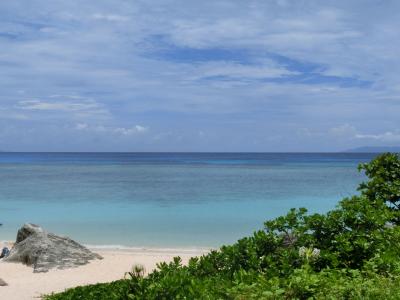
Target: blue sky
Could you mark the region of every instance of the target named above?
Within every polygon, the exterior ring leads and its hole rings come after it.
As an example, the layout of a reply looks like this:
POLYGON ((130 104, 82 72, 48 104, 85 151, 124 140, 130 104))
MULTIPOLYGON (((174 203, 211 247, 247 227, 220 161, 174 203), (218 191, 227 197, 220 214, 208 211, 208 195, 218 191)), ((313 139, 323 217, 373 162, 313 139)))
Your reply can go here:
POLYGON ((106 0, 92 1, 18 0, 0 2, 0 149, 14 151, 336 151, 365 145, 392 146, 400 144, 400 33, 400 1, 292 1, 288 0, 252 1, 179 1, 175 0, 151 1, 106 0))

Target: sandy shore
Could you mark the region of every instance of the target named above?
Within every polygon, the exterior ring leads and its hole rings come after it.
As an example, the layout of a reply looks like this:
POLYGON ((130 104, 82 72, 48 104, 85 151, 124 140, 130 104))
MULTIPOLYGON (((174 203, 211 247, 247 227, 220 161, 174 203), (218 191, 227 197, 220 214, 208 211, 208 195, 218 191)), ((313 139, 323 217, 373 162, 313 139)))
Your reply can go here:
POLYGON ((104 260, 97 260, 92 262, 87 265, 72 269, 64 270, 52 270, 46 273, 33 273, 32 268, 21 264, 7 263, 0 261, 0 278, 7 282, 9 286, 0 287, 0 299, 16 300, 35 299, 40 299, 42 294, 48 294, 52 292, 58 292, 75 286, 114 281, 123 278, 124 274, 135 264, 142 264, 148 273, 155 268, 157 262, 164 261, 170 261, 176 256, 180 256, 185 263, 193 256, 198 256, 208 251, 204 249, 134 249, 90 249, 103 256, 104 260))

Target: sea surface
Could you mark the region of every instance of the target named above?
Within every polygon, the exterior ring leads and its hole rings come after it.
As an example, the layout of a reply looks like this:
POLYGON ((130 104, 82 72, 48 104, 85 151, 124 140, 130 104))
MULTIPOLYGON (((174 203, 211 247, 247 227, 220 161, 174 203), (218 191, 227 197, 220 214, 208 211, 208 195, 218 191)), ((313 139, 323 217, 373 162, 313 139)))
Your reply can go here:
POLYGON ((357 165, 373 158, 377 154, 363 153, 189 153, 0 153, 0 224, 0 240, 14 240, 18 228, 25 222, 36 223, 53 232, 69 236, 88 245, 173 248, 214 247, 233 242, 263 227, 263 221, 283 214, 293 207, 306 207, 311 212, 324 212, 335 207, 339 200, 357 193, 357 185, 366 178, 357 171, 357 165))

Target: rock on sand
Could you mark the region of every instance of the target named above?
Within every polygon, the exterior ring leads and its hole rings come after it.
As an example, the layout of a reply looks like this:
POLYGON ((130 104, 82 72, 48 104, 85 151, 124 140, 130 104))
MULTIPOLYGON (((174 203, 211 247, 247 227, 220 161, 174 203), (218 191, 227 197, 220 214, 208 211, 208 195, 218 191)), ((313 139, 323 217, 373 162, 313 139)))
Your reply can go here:
POLYGON ((63 269, 71 268, 87 264, 91 260, 103 258, 99 255, 90 251, 90 250, 69 238, 55 235, 47 232, 37 225, 31 224, 25 224, 18 232, 16 242, 7 258, 4 259, 5 262, 18 262, 33 266, 34 272, 46 272, 52 268, 63 269))

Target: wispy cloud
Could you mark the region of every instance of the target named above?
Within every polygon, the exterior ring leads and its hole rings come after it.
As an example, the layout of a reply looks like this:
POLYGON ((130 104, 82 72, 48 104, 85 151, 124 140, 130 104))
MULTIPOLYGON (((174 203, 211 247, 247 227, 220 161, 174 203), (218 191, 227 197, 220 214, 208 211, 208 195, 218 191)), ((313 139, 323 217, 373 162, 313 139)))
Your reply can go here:
POLYGON ((75 125, 74 129, 75 129, 79 131, 91 132, 109 134, 114 134, 122 136, 130 136, 139 134, 143 134, 150 130, 148 129, 150 128, 140 125, 136 125, 132 127, 124 128, 126 127, 113 127, 101 125, 90 125, 86 123, 79 123, 75 125))
POLYGON ((344 138, 356 140, 363 140, 367 142, 383 142, 385 143, 400 142, 400 130, 381 132, 383 133, 362 133, 357 130, 354 126, 348 124, 344 124, 337 127, 332 128, 330 131, 331 134, 339 138, 344 138))
POLYGON ((389 131, 387 132, 386 132, 378 134, 357 134, 354 136, 358 139, 373 140, 375 140, 383 142, 400 142, 400 131, 393 132, 389 131))
POLYGON ((353 126, 348 124, 345 124, 338 126, 330 129, 330 133, 334 136, 339 137, 347 137, 354 138, 358 136, 357 129, 353 126))
POLYGON ((55 111, 77 112, 82 111, 96 111, 99 109, 99 105, 95 101, 73 102, 60 101, 56 102, 50 102, 38 100, 27 100, 19 102, 19 108, 26 110, 39 110, 46 111, 44 110, 55 111))
POLYGON ((112 21, 119 22, 125 22, 129 20, 129 17, 121 15, 113 14, 109 14, 97 13, 92 15, 93 19, 98 20, 112 21))
POLYGON ((53 95, 44 100, 35 99, 29 100, 20 100, 15 106, 5 109, 11 112, 14 112, 18 115, 24 115, 28 119, 45 122, 47 120, 58 120, 61 122, 69 122, 71 118, 84 120, 91 119, 110 119, 111 116, 107 108, 103 105, 94 100, 78 96, 71 96, 53 95))
POLYGON ((251 65, 245 65, 236 63, 222 62, 213 62, 200 65, 198 68, 198 79, 206 79, 219 78, 223 79, 248 80, 258 79, 279 78, 285 76, 294 75, 299 73, 291 71, 272 63, 262 63, 251 65))

